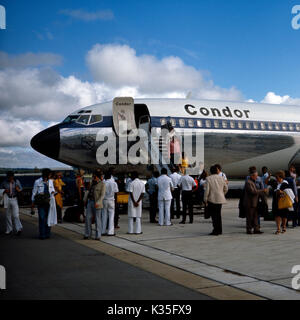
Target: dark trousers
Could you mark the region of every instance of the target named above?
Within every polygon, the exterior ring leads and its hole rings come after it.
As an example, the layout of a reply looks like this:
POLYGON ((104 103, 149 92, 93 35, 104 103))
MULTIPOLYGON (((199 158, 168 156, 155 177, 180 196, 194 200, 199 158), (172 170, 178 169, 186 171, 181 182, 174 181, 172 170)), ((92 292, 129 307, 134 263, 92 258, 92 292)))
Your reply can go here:
POLYGON ((254 230, 255 231, 259 231, 260 229, 258 222, 258 213, 257 208, 247 208, 246 211, 246 225, 247 231, 252 231, 253 228, 254 230))
POLYGON ((180 216, 180 192, 179 188, 175 188, 173 192, 172 191, 172 196, 173 198, 171 204, 171 219, 173 219, 175 214, 175 210, 174 208, 175 202, 176 204, 176 217, 179 218, 180 216))
POLYGON ((49 206, 44 206, 42 207, 38 207, 39 223, 39 236, 41 239, 45 239, 50 237, 50 234, 51 228, 48 226, 47 221, 49 209, 49 206))
POLYGON ((150 205, 149 211, 150 217, 150 222, 154 223, 156 221, 156 217, 158 206, 158 202, 157 193, 156 193, 149 195, 150 205))
POLYGON ((182 221, 184 222, 186 221, 187 209, 188 208, 189 213, 190 223, 193 223, 193 206, 192 195, 192 191, 182 191, 182 195, 183 211, 183 217, 182 221))
POLYGON ((57 217, 58 222, 61 222, 62 220, 62 208, 58 205, 56 203, 57 217))
POLYGON ((295 201, 293 205, 294 209, 294 210, 292 214, 293 227, 296 227, 297 226, 298 218, 298 203, 296 202, 295 201))
POLYGON ((222 221, 221 214, 222 204, 216 204, 209 202, 208 203, 208 209, 207 209, 212 219, 213 227, 213 233, 216 234, 222 234, 222 221))

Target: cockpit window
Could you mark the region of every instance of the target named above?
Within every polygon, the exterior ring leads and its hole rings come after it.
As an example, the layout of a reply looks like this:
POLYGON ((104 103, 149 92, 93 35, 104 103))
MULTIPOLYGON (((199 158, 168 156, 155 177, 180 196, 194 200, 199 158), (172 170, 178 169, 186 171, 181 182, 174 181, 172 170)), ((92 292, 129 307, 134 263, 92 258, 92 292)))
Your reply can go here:
POLYGON ((90 113, 93 111, 89 110, 82 110, 77 113, 79 114, 86 113, 90 113))
POLYGON ((102 115, 92 115, 90 120, 89 124, 93 124, 98 122, 102 122, 103 118, 102 115))
POLYGON ((82 117, 81 115, 77 121, 77 123, 79 123, 87 125, 89 124, 90 115, 82 115, 82 117))
POLYGON ((71 123, 76 121, 79 117, 79 115, 70 115, 65 119, 64 119, 63 123, 71 123))

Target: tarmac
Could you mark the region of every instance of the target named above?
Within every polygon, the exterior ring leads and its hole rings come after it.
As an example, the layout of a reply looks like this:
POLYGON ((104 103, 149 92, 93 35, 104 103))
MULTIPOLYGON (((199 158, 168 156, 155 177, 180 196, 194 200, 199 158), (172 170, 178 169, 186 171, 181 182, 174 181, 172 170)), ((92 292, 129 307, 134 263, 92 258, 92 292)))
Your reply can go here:
MULTIPOLYGON (((92 240, 86 241, 82 240, 84 225, 67 223, 54 227, 53 232, 63 237, 137 268, 198 293, 200 297, 204 299, 208 297, 215 299, 228 300, 300 300, 300 292, 291 287, 292 278, 296 275, 291 273, 293 266, 300 265, 300 227, 289 228, 285 234, 275 235, 275 222, 261 220, 262 235, 246 235, 245 220, 238 218, 238 201, 233 199, 223 206, 222 212, 223 224, 223 235, 213 236, 208 235, 212 230, 211 221, 204 219, 203 215, 196 215, 193 224, 179 224, 180 220, 173 220, 173 225, 169 227, 162 227, 148 222, 149 216, 147 209, 143 211, 143 235, 127 235, 127 215, 120 215, 120 229, 116 229, 116 237, 102 237, 102 241, 97 242, 92 240)), ((21 209, 23 221, 29 224, 37 223, 36 217, 31 217, 29 209, 21 209)), ((172 299, 168 293, 165 299, 172 299)), ((177 295, 177 300, 185 296, 177 295)), ((54 240, 47 240, 49 244, 54 240)))
POLYGON ((212 300, 208 296, 144 270, 103 253, 99 248, 99 242, 91 241, 88 245, 80 240, 81 236, 57 227, 52 234, 51 239, 42 241, 37 238, 37 224, 26 217, 22 216, 24 230, 21 236, 7 236, 3 235, 5 223, 3 211, 1 208, 0 213, 0 224, 1 228, 0 241, 0 264, 6 267, 6 290, 0 290, 0 300, 105 300, 160 300, 167 299, 174 300, 178 299, 195 300, 212 300))

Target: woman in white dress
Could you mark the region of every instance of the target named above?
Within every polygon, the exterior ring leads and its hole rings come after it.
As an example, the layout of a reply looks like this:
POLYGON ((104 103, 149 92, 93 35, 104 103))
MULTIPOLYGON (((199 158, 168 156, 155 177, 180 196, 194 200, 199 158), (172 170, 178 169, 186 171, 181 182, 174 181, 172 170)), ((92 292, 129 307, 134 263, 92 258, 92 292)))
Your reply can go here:
POLYGON ((47 223, 49 227, 51 227, 55 225, 57 225, 57 211, 56 206, 55 193, 54 183, 53 177, 51 174, 51 177, 48 182, 49 184, 49 190, 53 190, 52 191, 50 194, 50 203, 48 215, 47 223))

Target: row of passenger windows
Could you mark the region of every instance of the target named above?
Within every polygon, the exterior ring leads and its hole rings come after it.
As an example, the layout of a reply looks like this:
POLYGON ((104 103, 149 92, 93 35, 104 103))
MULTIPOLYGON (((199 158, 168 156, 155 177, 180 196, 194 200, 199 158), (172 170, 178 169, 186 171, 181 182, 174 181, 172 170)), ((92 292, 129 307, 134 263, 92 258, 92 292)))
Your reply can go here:
MULTIPOLYGON (((192 127, 204 128, 202 127, 209 128, 233 129, 260 130, 273 130, 296 131, 300 131, 300 124, 286 123, 261 122, 239 121, 217 120, 205 120, 183 119, 179 119, 178 122, 179 127, 187 127, 194 128, 192 127)), ((177 120, 173 119, 167 120, 166 118, 161 118, 160 122, 162 126, 166 124, 168 120, 173 127, 177 127, 177 120)))

